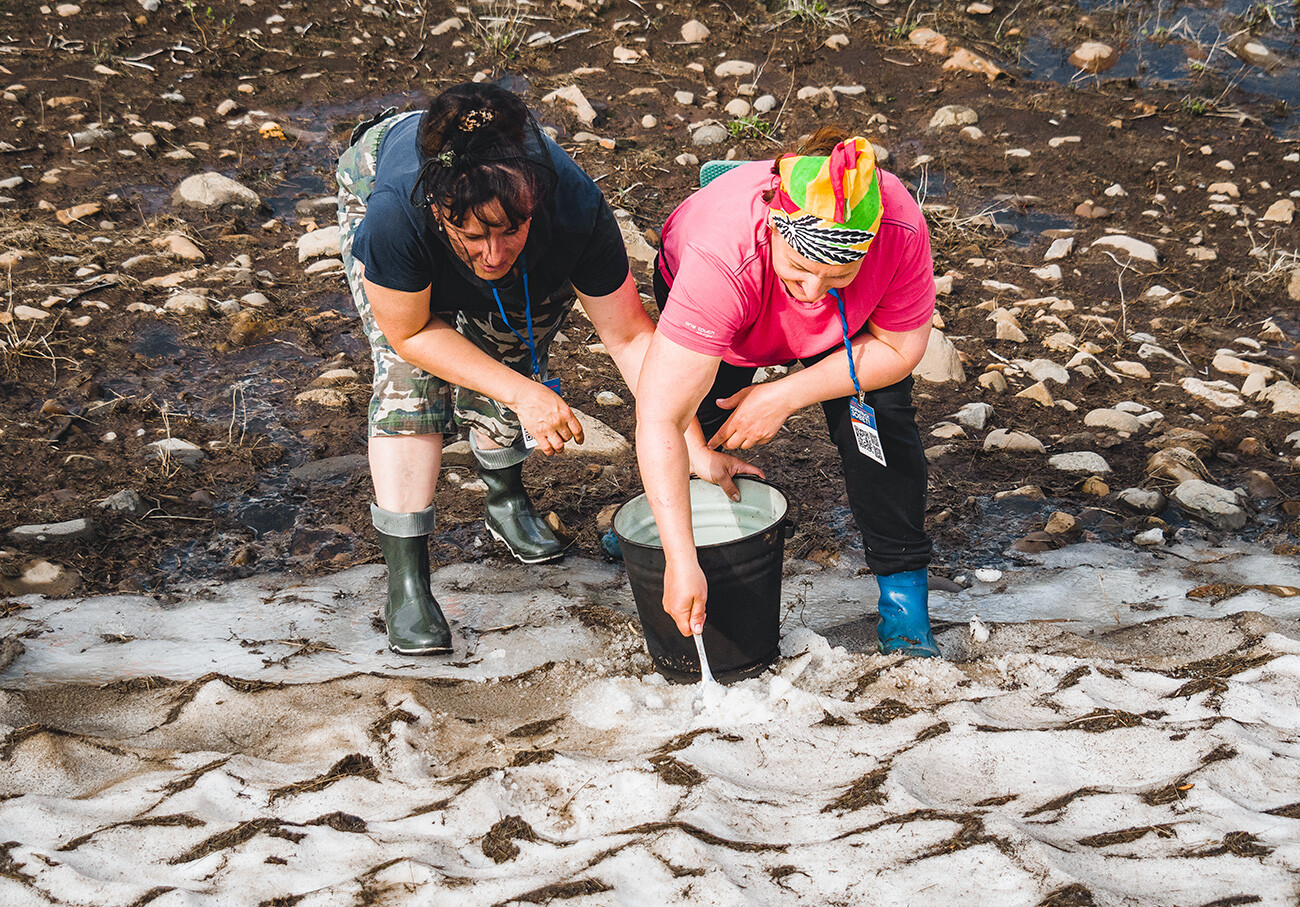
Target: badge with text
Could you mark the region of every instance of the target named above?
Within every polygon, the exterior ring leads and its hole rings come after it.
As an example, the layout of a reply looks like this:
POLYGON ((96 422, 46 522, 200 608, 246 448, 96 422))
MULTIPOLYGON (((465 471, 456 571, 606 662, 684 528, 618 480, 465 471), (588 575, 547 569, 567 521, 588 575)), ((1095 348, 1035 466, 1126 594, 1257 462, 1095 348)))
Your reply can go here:
POLYGON ((851 399, 849 403, 851 421, 856 443, 859 451, 883 466, 887 465, 875 419, 874 410, 869 406, 856 399, 851 399))
MULTIPOLYGON (((561 390, 561 379, 558 377, 544 379, 542 383, 549 389, 558 395, 562 395, 561 390)), ((521 431, 525 449, 531 450, 537 447, 538 442, 526 429, 521 426, 521 431)))

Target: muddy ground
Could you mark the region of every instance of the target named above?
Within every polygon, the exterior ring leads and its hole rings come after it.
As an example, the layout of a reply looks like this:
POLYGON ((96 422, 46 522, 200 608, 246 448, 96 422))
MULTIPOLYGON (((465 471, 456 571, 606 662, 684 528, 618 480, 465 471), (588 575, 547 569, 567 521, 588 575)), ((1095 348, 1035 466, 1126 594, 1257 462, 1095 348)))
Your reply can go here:
MULTIPOLYGON (((234 577, 265 569, 330 570, 379 557, 368 528, 369 477, 362 467, 306 479, 292 470, 315 461, 364 453, 370 357, 339 273, 306 274, 295 240, 335 215, 312 201, 333 192, 332 166, 356 121, 387 105, 418 107, 445 86, 484 73, 520 92, 611 199, 651 232, 694 187, 698 171, 677 156, 767 158, 822 122, 868 131, 892 155, 887 163, 929 202, 937 275, 958 272, 938 314, 967 364, 965 383, 917 385, 922 434, 972 400, 995 405, 994 427, 1025 428, 1057 451, 1099 450, 1112 466, 1111 492, 1146 482, 1147 440, 1083 428, 1086 411, 1133 398, 1166 414, 1166 428, 1194 426, 1212 439, 1201 455, 1217 484, 1244 487, 1251 469, 1271 475, 1279 493, 1261 502, 1247 533, 1270 545, 1295 543, 1300 470, 1283 456, 1297 421, 1216 409, 1188 396, 1177 380, 1202 376, 1215 350, 1274 325, 1258 355, 1295 382, 1300 325, 1287 289, 1298 240, 1296 226, 1257 221, 1270 202, 1300 187, 1285 108, 1211 84, 1201 95, 1090 76, 1068 86, 1025 80, 1018 49, 1030 32, 1050 32, 1065 52, 1087 38, 1124 42, 1117 17, 1034 3, 972 15, 963 4, 856 6, 800 16, 756 3, 542 2, 522 8, 494 1, 459 13, 464 28, 434 33, 456 10, 452 4, 234 1, 85 0, 77 12, 0 3, 1 149, 0 253, 8 253, 0 390, 0 528, 90 518, 94 531, 81 539, 5 542, 3 570, 12 577, 37 556, 78 571, 83 591, 165 590, 182 576, 234 577), (1161 356, 1144 361, 1152 378, 1139 382, 1075 376, 1052 394, 1076 410, 987 391, 974 377, 998 361, 1045 356, 1041 341, 1059 327, 1022 318, 1028 344, 996 339, 984 302, 1002 296, 986 279, 1072 299, 1079 314, 1070 327, 1113 359, 1137 359, 1130 332, 1147 332, 1192 366, 1161 356), (1159 265, 1076 253, 1056 288, 1030 277, 1054 235, 1043 228, 1073 230, 1078 250, 1114 229, 1162 246, 1159 265), (169 194, 189 174, 218 170, 260 193, 266 209, 206 212, 174 207, 169 194), (239 314, 129 311, 132 302, 160 306, 173 291, 145 282, 190 268, 184 288, 208 287, 213 303, 260 291, 269 301, 239 314), (722 58, 758 62, 757 91, 780 99, 779 111, 738 122, 720 110, 746 80, 713 75, 722 58), (1001 67, 998 79, 953 70, 906 39, 914 25, 928 25, 1001 67), (325 370, 355 369, 342 409, 294 401, 325 370), (983 142, 925 129, 936 109, 954 103, 977 110, 983 142), (599 114, 590 128, 542 96, 576 82, 599 114), (1255 217, 1209 212, 1204 187, 1228 178, 1255 217), (205 448, 198 464, 145 457, 147 444, 172 436, 205 448), (205 255, 197 266, 160 254, 150 242, 174 230, 187 235, 205 255), (730 142, 694 149, 688 124, 711 117, 732 128, 730 142), (836 94, 833 110, 796 99, 802 86, 865 86, 862 94, 836 94), (97 506, 125 488, 142 498, 134 513, 97 506), (692 17, 712 30, 703 45, 684 44, 680 29, 692 17), (527 37, 581 32, 552 45, 528 48, 527 37), (65 224, 57 213, 84 203, 101 207, 65 224), (616 45, 646 54, 630 66, 613 62, 616 45), (1087 199, 1110 210, 1103 219, 1075 215, 1087 199), (1142 298, 1157 283, 1177 292, 1173 300, 1142 298), (17 306, 43 309, 45 320, 15 319, 17 306), (1008 232, 971 218, 994 210, 1008 232), (1194 244, 1215 249, 1213 261, 1189 256, 1194 244), (613 142, 575 142, 582 129, 613 142), (697 95, 691 107, 674 101, 677 90, 697 95), (839 50, 823 43, 835 33, 849 37, 839 50), (97 123, 110 135, 77 140, 97 123)), ((1037 457, 985 451, 973 436, 933 463, 930 506, 938 572, 954 572, 1039 527, 1052 508, 1087 514, 1083 527, 1122 544, 1148 526, 1181 523, 1176 512, 1133 518, 1037 457), (1008 516, 988 496, 1026 483, 1041 486, 1050 502, 1008 516)), ((835 456, 818 412, 807 411, 754 458, 775 482, 799 490, 805 521, 789 550, 825 562, 852 544, 835 456)), ((612 462, 534 457, 525 474, 541 509, 554 511, 588 554, 598 552, 597 514, 640 488, 630 452, 612 462)), ((633 399, 607 357, 588 350, 591 328, 576 320, 551 359, 574 403, 630 438, 633 399), (614 390, 627 405, 597 407, 593 395, 614 390)), ((480 559, 504 553, 482 530, 481 498, 443 484, 435 561, 480 559)))

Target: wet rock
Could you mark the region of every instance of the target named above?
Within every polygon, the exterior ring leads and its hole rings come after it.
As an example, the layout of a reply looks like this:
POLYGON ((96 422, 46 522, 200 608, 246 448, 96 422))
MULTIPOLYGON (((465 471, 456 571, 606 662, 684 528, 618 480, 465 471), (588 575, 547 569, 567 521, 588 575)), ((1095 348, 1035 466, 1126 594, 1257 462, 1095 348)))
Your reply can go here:
POLYGON ((1219 529, 1232 530, 1243 528, 1248 518, 1246 510, 1241 505, 1235 493, 1229 490, 1199 479, 1190 479, 1179 484, 1171 494, 1171 498, 1188 516, 1219 529))
POLYGON ((909 42, 927 52, 939 56, 947 56, 949 49, 948 41, 946 37, 932 29, 923 27, 915 29, 909 34, 909 42))
POLYGON ((1049 458, 1048 462, 1049 466, 1063 472, 1093 475, 1104 475, 1111 472, 1111 468, 1105 459, 1099 454, 1089 451, 1078 451, 1058 454, 1049 458))
MULTIPOLYGON (((290 475, 299 482, 310 484, 348 477, 363 471, 368 471, 369 465, 367 454, 350 454, 306 462, 290 470, 290 475)), ((448 465, 444 458, 444 465, 448 465)))
POLYGON ((7 533, 10 540, 20 543, 81 540, 94 538, 94 525, 89 519, 80 518, 56 523, 20 525, 7 533))
POLYGON ((76 570, 39 558, 26 561, 20 566, 18 576, 0 576, 0 594, 7 596, 18 596, 32 594, 39 594, 55 598, 71 595, 81 584, 82 578, 76 570))
POLYGON ((1046 453, 1046 449, 1042 442, 1028 433, 1016 430, 1004 429, 998 429, 989 433, 984 440, 983 446, 985 450, 1003 450, 1014 452, 1046 453))
POLYGON ((1180 447, 1172 447, 1158 451, 1148 458, 1147 475, 1153 478, 1165 478, 1179 483, 1195 479, 1209 480, 1209 472, 1193 451, 1180 447))
POLYGON ((97 506, 102 509, 114 512, 137 513, 143 506, 143 500, 137 492, 131 489, 123 489, 98 502, 97 506))
POLYGON ((183 206, 201 208, 240 207, 258 209, 264 207, 262 200, 256 193, 239 183, 219 173, 209 172, 188 177, 177 187, 172 196, 172 203, 183 206))
POLYGON ((952 382, 961 383, 965 381, 965 373, 958 350, 942 332, 936 328, 931 329, 924 356, 913 371, 913 375, 920 379, 936 383, 945 383, 952 382))
POLYGON ((935 131, 956 126, 963 126, 978 123, 978 114, 972 108, 961 105, 945 105, 937 110, 932 116, 927 126, 927 131, 935 131))
POLYGON ((697 44, 706 41, 712 32, 701 22, 695 19, 691 19, 682 25, 680 31, 681 37, 684 42, 691 44, 697 44))
POLYGON ((1237 388, 1229 382, 1223 381, 1208 382, 1195 378, 1185 378, 1180 380, 1179 384, 1187 393, 1215 407, 1226 409, 1234 409, 1242 407, 1245 401, 1237 392, 1237 388))
POLYGON ((1282 63, 1282 59, 1258 39, 1248 34, 1244 34, 1229 42, 1229 46, 1238 57, 1253 65, 1268 69, 1274 68, 1282 63))
POLYGON ((1125 253, 1132 258, 1154 264, 1159 262, 1159 254, 1155 247, 1150 244, 1125 235, 1110 235, 1104 236, 1093 242, 1090 248, 1113 248, 1125 253))
POLYGON ((1117 61, 1118 55, 1112 47, 1100 42, 1083 42, 1069 57, 1069 63, 1077 69, 1091 73, 1098 73, 1113 67, 1117 61))
POLYGON ((1091 427, 1104 428, 1119 432, 1130 434, 1137 434, 1146 426, 1133 414, 1112 409, 1095 409, 1088 412, 1084 418, 1084 425, 1091 427))
POLYGON ((338 257, 341 253, 340 246, 339 228, 336 224, 316 229, 301 236, 297 241, 297 256, 300 263, 324 256, 338 257))

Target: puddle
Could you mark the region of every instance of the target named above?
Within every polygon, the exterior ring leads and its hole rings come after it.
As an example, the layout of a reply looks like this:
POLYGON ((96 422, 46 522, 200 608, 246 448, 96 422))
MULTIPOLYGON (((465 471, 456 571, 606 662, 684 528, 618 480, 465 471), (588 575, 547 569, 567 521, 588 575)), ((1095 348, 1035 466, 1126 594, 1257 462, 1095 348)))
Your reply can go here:
POLYGON ((1130 79, 1145 87, 1166 87, 1184 94, 1183 103, 1190 112, 1229 113, 1237 109, 1263 120, 1280 136, 1300 136, 1300 37, 1296 32, 1297 14, 1295 5, 1251 0, 1234 0, 1206 5, 1151 2, 1117 4, 1112 0, 1085 0, 1078 5, 1083 12, 1116 14, 1129 31, 1129 40, 1125 42, 1115 66, 1095 76, 1078 72, 1067 60, 1079 41, 1063 46, 1054 43, 1055 35, 1038 31, 1027 39, 1019 61, 1033 79, 1054 81, 1063 84, 1130 79), (1247 36, 1270 50, 1276 63, 1267 69, 1246 62, 1233 52, 1247 36))

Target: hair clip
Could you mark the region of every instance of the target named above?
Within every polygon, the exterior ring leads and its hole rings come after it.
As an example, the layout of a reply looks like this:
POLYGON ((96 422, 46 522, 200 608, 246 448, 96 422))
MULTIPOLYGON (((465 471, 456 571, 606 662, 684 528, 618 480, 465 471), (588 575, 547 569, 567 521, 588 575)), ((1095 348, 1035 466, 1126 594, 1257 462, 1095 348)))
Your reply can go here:
POLYGON ((458 127, 461 132, 470 133, 493 120, 495 113, 489 108, 477 108, 462 115, 458 123, 458 127))

